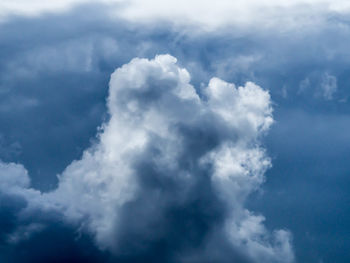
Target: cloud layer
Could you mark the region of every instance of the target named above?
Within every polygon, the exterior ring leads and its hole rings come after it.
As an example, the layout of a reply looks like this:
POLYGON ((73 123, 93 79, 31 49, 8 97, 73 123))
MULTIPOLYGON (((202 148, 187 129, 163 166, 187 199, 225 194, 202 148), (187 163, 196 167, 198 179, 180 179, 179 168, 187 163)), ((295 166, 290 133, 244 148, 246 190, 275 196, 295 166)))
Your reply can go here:
POLYGON ((350 6, 348 2, 343 0, 318 0, 276 1, 241 0, 237 1, 223 0, 218 2, 194 0, 189 1, 181 0, 168 0, 164 1, 156 0, 147 1, 137 0, 71 0, 43 2, 44 1, 29 1, 19 0, 14 1, 4 0, 0 4, 0 19, 4 20, 13 15, 36 16, 46 13, 58 13, 83 4, 101 4, 108 5, 110 10, 110 15, 125 19, 130 22, 145 23, 149 22, 166 21, 182 26, 195 25, 207 30, 212 30, 219 27, 232 26, 252 26, 281 28, 283 30, 296 27, 301 28, 306 25, 314 25, 320 22, 324 22, 333 14, 341 15, 348 14, 350 10, 350 6))
MULTIPOLYGON (((31 188, 28 174, 22 165, 1 163, 0 170, 0 189, 2 194, 26 200, 28 205, 17 216, 24 217, 34 211, 62 214, 65 221, 83 231, 93 235, 99 248, 109 251, 122 262, 137 262, 141 259, 148 259, 154 262, 231 262, 234 257, 239 262, 292 262, 294 258, 289 232, 280 229, 270 234, 263 225, 264 217, 251 212, 244 207, 247 196, 258 189, 264 180, 264 173, 270 166, 270 162, 259 142, 260 137, 268 130, 273 121, 271 103, 269 93, 250 81, 242 88, 213 77, 207 86, 197 91, 190 83, 190 76, 187 70, 178 66, 176 58, 169 55, 159 55, 152 60, 136 58, 116 70, 111 77, 107 102, 109 120, 102 126, 96 143, 84 153, 81 159, 71 163, 60 176, 57 189, 46 193, 31 188), (153 259, 156 252, 158 260, 153 259)), ((26 231, 40 231, 40 225, 31 225, 26 231)))

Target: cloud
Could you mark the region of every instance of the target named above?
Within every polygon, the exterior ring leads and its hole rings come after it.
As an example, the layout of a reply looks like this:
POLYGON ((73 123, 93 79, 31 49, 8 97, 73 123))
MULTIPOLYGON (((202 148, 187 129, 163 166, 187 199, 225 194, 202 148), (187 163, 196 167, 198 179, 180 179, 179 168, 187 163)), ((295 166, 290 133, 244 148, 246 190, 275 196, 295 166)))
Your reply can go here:
POLYGON ((304 79, 300 82, 299 87, 297 94, 299 94, 303 93, 308 89, 310 88, 310 82, 309 78, 306 78, 304 79))
MULTIPOLYGON (((300 262, 314 262, 305 255, 337 261, 345 261, 348 242, 346 233, 338 228, 348 229, 347 219, 341 226, 336 220, 347 217, 339 207, 347 197, 347 164, 341 156, 346 156, 347 137, 337 131, 346 131, 347 104, 335 106, 336 99, 325 103, 321 86, 323 75, 326 71, 337 77, 337 91, 334 98, 349 98, 347 86, 350 74, 345 69, 349 68, 348 29, 346 17, 332 16, 325 25, 309 30, 298 30, 285 35, 274 30, 264 31, 259 29, 243 31, 229 29, 215 31, 208 34, 183 34, 166 23, 159 23, 154 27, 135 25, 109 19, 102 9, 78 7, 69 13, 28 18, 14 17, 7 23, 1 24, 0 76, 1 96, 0 118, 2 123, 1 158, 7 162, 19 162, 28 170, 33 188, 44 190, 56 188, 56 173, 61 174, 63 170, 72 160, 80 158, 82 151, 90 145, 89 139, 95 135, 97 126, 103 121, 104 105, 108 89, 107 83, 111 72, 135 56, 151 58, 158 52, 169 52, 177 57, 182 65, 190 72, 192 81, 200 97, 212 75, 241 86, 249 79, 261 87, 268 88, 276 106, 275 115, 277 123, 269 134, 270 144, 266 146, 273 159, 273 168, 268 171, 267 182, 263 187, 264 195, 258 195, 253 211, 261 211, 267 218, 268 229, 286 227, 292 230, 295 241, 295 249, 300 262), (313 222, 315 205, 322 222, 332 220, 330 224, 317 225, 313 222), (298 86, 303 79, 309 79, 309 86, 297 97, 298 86), (288 89, 288 98, 281 101, 283 85, 288 89), (334 125, 326 125, 329 119, 339 124, 340 129, 334 129, 334 125), (308 231, 318 242, 310 241, 308 231), (315 183, 315 174, 323 177, 315 183), (319 125, 329 132, 319 132, 319 125), (290 213, 299 219, 291 221, 290 213), (17 141, 20 148, 10 146, 17 141), (317 195, 320 191, 325 193, 322 198, 317 195), (322 149, 330 145, 332 151, 322 149), (311 195, 306 202, 302 197, 311 195), (315 160, 306 164, 304 160, 315 160), (330 179, 334 187, 329 188, 330 179), (331 143, 328 138, 332 138, 336 141, 331 143), (305 191, 301 196, 294 194, 305 191), (299 113, 297 119, 292 113, 299 113), (329 214, 330 206, 334 211, 329 214), (289 152, 296 153, 289 157, 289 152)), ((228 247, 218 241, 221 235, 215 235, 218 246, 228 247)), ((128 208, 128 213, 133 214, 134 209, 128 208)), ((5 214, 0 222, 8 220, 5 214)), ((125 223, 132 217, 125 216, 125 223)), ((189 255, 190 260, 196 256, 189 255)))
POLYGON ((248 195, 259 188, 264 180, 264 173, 270 166, 270 161, 259 144, 259 140, 273 122, 269 92, 250 82, 240 88, 217 78, 212 79, 200 94, 190 83, 190 75, 187 70, 178 66, 176 58, 169 55, 160 55, 151 60, 136 58, 116 70, 111 76, 107 106, 110 118, 101 128, 97 143, 85 152, 80 160, 73 161, 59 177, 58 189, 45 193, 30 188, 29 176, 22 165, 2 163, 0 168, 0 188, 2 193, 23 198, 29 205, 21 212, 22 216, 36 210, 49 213, 55 211, 63 214, 66 221, 93 234, 99 247, 113 252, 117 257, 137 263, 137 257, 146 258, 163 246, 163 255, 159 256, 161 262, 171 262, 181 260, 192 262, 203 262, 202 253, 210 258, 210 262, 229 262, 232 256, 243 262, 292 262, 294 258, 288 232, 279 230, 271 234, 263 225, 264 218, 245 209, 244 203, 248 195), (224 255, 217 255, 218 242, 228 247, 224 255))
POLYGON ((334 76, 326 72, 323 77, 321 85, 321 88, 323 92, 323 97, 327 100, 332 100, 335 92, 337 91, 337 78, 334 76))
POLYGON ((54 13, 63 12, 68 10, 74 5, 92 2, 91 0, 68 0, 58 1, 56 0, 48 2, 44 2, 36 0, 31 1, 30 5, 27 1, 22 0, 18 0, 14 1, 5 0, 0 3, 0 16, 5 17, 13 15, 37 16, 43 13, 48 12, 54 13))
POLYGON ((203 29, 208 30, 212 30, 219 27, 232 26, 252 26, 280 28, 281 22, 283 26, 282 30, 292 27, 303 28, 300 26, 309 25, 314 25, 320 22, 325 22, 330 14, 346 14, 350 11, 350 6, 348 2, 343 0, 313 0, 281 1, 273 0, 275 1, 241 0, 237 1, 223 0, 219 2, 194 0, 190 1, 178 0, 179 1, 169 0, 164 1, 156 0, 146 1, 138 0, 71 0, 43 2, 43 1, 33 1, 29 4, 27 1, 21 0, 12 1, 8 0, 3 0, 0 5, 0 18, 5 21, 10 15, 36 16, 47 13, 58 13, 66 11, 76 6, 84 4, 103 4, 109 6, 110 10, 110 15, 125 19, 130 22, 153 23, 159 21, 167 21, 182 26, 199 26, 203 29))
POLYGON ((312 92, 313 93, 313 97, 319 97, 323 99, 328 101, 332 100, 334 96, 338 89, 337 80, 337 78, 327 72, 319 72, 315 71, 317 72, 312 72, 309 76, 300 82, 299 87, 297 94, 300 95, 304 93, 308 93, 312 92))

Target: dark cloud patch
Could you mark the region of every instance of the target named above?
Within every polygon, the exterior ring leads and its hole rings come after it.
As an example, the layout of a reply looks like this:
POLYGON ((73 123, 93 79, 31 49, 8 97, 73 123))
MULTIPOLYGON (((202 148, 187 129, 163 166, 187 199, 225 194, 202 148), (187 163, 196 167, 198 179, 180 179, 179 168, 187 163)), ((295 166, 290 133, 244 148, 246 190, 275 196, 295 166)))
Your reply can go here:
POLYGON ((103 252, 97 248, 91 236, 77 229, 77 227, 65 223, 61 215, 54 213, 44 213, 40 211, 28 214, 24 216, 21 214, 26 206, 26 202, 22 199, 11 196, 7 196, 1 195, 0 224, 0 258, 3 262, 16 263, 43 263, 52 262, 59 263, 63 262, 72 263, 89 262, 87 263, 109 262, 110 256, 105 252, 103 252))
POLYGON ((106 256, 96 248, 90 237, 78 236, 75 230, 65 225, 53 222, 49 222, 51 223, 42 231, 33 235, 30 239, 11 247, 12 253, 10 253, 9 258, 6 262, 11 262, 18 263, 16 262, 33 263, 35 262, 42 263, 50 262, 57 263, 65 262, 70 263, 76 263, 85 262, 89 263, 106 262, 106 256))
MULTIPOLYGON (((249 258, 231 244, 223 228, 228 213, 227 206, 219 199, 210 179, 211 170, 210 166, 198 167, 197 160, 213 147, 210 143, 206 144, 202 137, 193 132, 192 143, 185 142, 184 150, 187 154, 181 156, 185 160, 179 160, 180 167, 173 171, 166 167, 160 167, 157 161, 157 155, 162 154, 160 149, 150 148, 140 156, 135 164, 140 190, 134 200, 125 204, 120 211, 121 217, 116 230, 115 250, 118 262, 194 262, 252 262, 249 258), (190 179, 180 175, 183 169, 196 176, 190 179), (202 142, 204 150, 192 144, 202 142)), ((189 138, 187 131, 185 137, 189 138)))
POLYGON ((0 206, 0 248, 1 248, 6 245, 7 239, 9 234, 11 234, 13 230, 14 231, 18 224, 17 215, 26 205, 26 201, 20 198, 14 198, 10 196, 2 194, 0 196, 1 197, 0 206))

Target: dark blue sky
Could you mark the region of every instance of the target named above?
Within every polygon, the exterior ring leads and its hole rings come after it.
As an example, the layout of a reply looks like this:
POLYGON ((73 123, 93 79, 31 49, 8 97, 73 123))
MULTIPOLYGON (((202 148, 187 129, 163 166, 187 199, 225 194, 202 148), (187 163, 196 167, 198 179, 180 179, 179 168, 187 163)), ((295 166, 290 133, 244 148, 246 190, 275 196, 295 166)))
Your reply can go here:
MULTIPOLYGON (((109 79, 112 72, 135 57, 153 58, 157 54, 169 53, 177 58, 179 64, 191 73, 191 82, 201 96, 203 87, 214 76, 239 85, 252 81, 270 92, 274 110, 274 123, 262 141, 272 162, 272 167, 265 173, 266 181, 245 203, 248 208, 266 217, 265 225, 269 230, 288 229, 294 237, 292 242, 297 262, 350 262, 350 179, 349 171, 350 137, 349 74, 350 70, 349 27, 347 16, 332 17, 319 27, 284 31, 262 29, 257 26, 249 30, 228 27, 192 34, 173 26, 171 22, 153 25, 106 18, 104 6, 82 6, 60 14, 44 14, 33 18, 14 16, 0 24, 0 160, 23 164, 28 171, 34 188, 44 191, 55 189, 58 183, 57 177, 73 160, 81 158, 83 151, 96 142, 98 127, 110 118, 106 106, 109 79)), ((203 220, 202 202, 218 202, 211 195, 211 187, 205 195, 199 195, 200 205, 190 201, 187 207, 178 207, 170 212, 175 223, 165 221, 165 244, 153 241, 137 254, 132 253, 138 236, 137 232, 124 232, 123 248, 128 252, 111 256, 99 249, 90 233, 83 233, 77 242, 75 225, 64 224, 59 215, 28 215, 23 219, 18 212, 26 205, 25 201, 0 194, 0 261, 13 262, 173 262, 172 249, 180 249, 174 241, 193 247, 210 225, 221 221, 222 211, 208 210, 212 216, 203 220), (47 227, 17 243, 8 242, 7 238, 17 227, 34 222, 47 227), (195 236, 178 237, 173 227, 183 220, 193 225, 195 236), (40 248, 45 244, 45 252, 40 248)), ((140 203, 131 203, 125 210, 126 221, 130 220, 140 203)), ((239 252, 225 251, 226 242, 218 237, 226 254, 234 253, 238 261, 247 262, 239 252)), ((230 262, 223 258, 216 258, 217 262, 230 262)), ((205 138, 203 143, 210 144, 205 138)))

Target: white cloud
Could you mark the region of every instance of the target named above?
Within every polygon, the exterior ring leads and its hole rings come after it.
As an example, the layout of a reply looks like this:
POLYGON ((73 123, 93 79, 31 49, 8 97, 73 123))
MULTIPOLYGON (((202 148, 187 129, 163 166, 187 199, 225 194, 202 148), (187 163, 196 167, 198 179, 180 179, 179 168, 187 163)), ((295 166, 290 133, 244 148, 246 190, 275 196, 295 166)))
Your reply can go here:
POLYGON ((137 22, 152 22, 160 20, 170 21, 180 25, 200 25, 207 29, 213 29, 219 26, 233 25, 256 26, 260 27, 279 26, 286 28, 290 26, 298 26, 318 22, 325 18, 322 16, 332 13, 348 13, 350 9, 350 5, 348 1, 342 0, 298 0, 294 1, 284 0, 243 0, 233 1, 229 0, 213 1, 207 1, 193 0, 189 1, 181 0, 149 0, 147 1, 139 0, 54 0, 50 1, 2 0, 0 4, 0 17, 5 18, 12 14, 31 16, 35 16, 47 12, 63 12, 70 8, 80 4, 99 3, 110 5, 110 11, 130 21, 137 22))
POLYGON ((238 244, 238 246, 245 250, 258 262, 294 262, 294 256, 290 242, 291 237, 289 232, 284 230, 278 230, 273 232, 272 234, 267 231, 263 224, 265 218, 259 215, 255 215, 247 210, 243 212, 244 218, 240 220, 231 220, 227 226, 227 229, 233 242, 238 244), (267 238, 271 239, 273 243, 267 244, 266 242, 267 238))
POLYGON ((46 12, 52 12, 54 13, 59 12, 63 12, 68 10, 75 5, 94 2, 90 0, 55 0, 49 1, 33 0, 29 1, 23 0, 2 0, 0 3, 0 16, 5 17, 11 15, 15 15, 36 16, 46 12))
POLYGON ((27 172, 23 166, 13 163, 6 163, 0 162, 0 176, 1 178, 0 183, 0 187, 1 191, 14 192, 15 192, 17 188, 20 189, 29 187, 30 183, 29 176, 28 178, 27 172))
MULTIPOLYGON (((169 55, 161 55, 152 60, 136 58, 115 71, 111 77, 107 104, 111 119, 104 124, 99 135, 99 142, 91 148, 85 151, 81 159, 71 163, 59 177, 59 187, 52 192, 42 193, 31 188, 27 171, 19 164, 0 164, 0 189, 3 193, 22 196, 28 201, 27 211, 34 209, 61 211, 69 222, 76 223, 82 222, 95 237, 100 247, 114 250, 117 245, 116 240, 122 207, 143 190, 139 180, 146 176, 146 171, 136 169, 138 160, 155 165, 155 169, 162 171, 159 177, 177 176, 181 184, 182 198, 186 199, 187 193, 195 194, 195 188, 191 187, 201 174, 194 172, 208 165, 214 168, 210 177, 217 195, 229 210, 225 226, 228 239, 232 242, 232 246, 239 249, 258 262, 290 262, 294 261, 289 232, 281 230, 271 234, 263 225, 263 216, 255 215, 244 208, 244 202, 247 196, 260 187, 264 180, 264 173, 270 166, 270 161, 265 152, 259 145, 259 137, 268 130, 273 121, 270 94, 250 81, 243 88, 216 78, 211 79, 204 91, 204 98, 200 97, 190 82, 190 76, 187 70, 178 66, 176 58, 169 55), (191 130, 199 129, 206 137, 215 135, 216 146, 209 146, 199 138, 193 137, 182 131, 181 127, 191 130), (197 142, 203 149, 199 152, 187 143, 192 140, 197 142), (188 160, 191 166, 181 165, 181 158, 188 160), (193 155, 187 155, 193 150, 193 155), (158 154, 152 155, 155 150, 158 154)), ((163 189, 158 189, 157 194, 165 207, 167 197, 162 194, 163 189)), ((162 213, 162 206, 155 205, 158 213, 162 213)))

